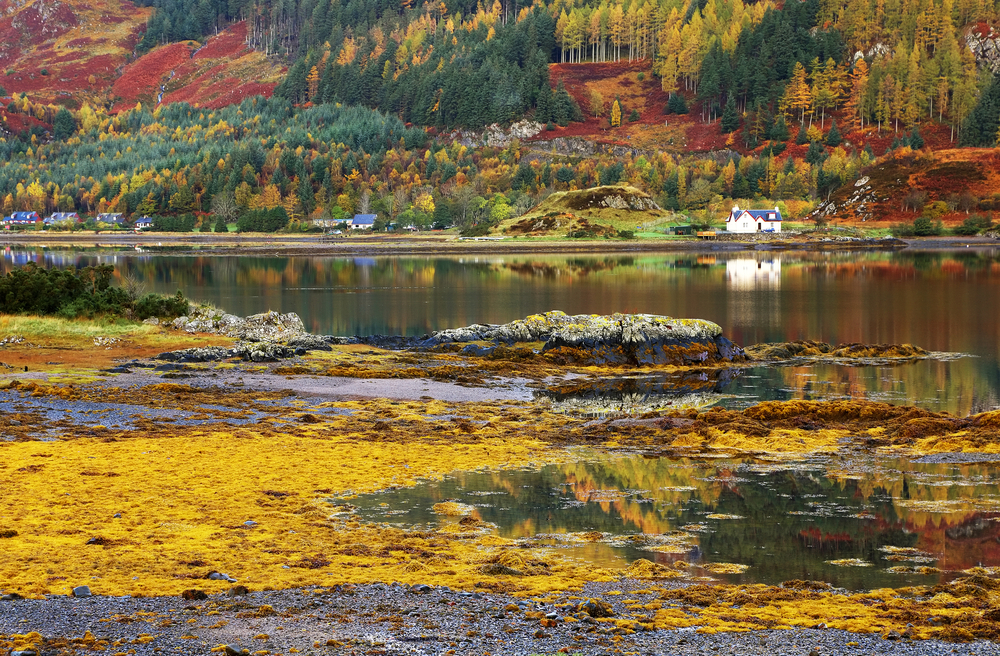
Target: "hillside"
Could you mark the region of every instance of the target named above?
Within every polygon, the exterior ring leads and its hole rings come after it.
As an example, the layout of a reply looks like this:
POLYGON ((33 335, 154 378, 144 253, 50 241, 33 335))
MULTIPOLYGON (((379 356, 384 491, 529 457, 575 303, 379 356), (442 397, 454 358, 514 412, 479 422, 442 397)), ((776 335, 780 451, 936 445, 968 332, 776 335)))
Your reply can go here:
POLYGON ((286 69, 270 61, 261 53, 246 46, 247 31, 246 22, 240 22, 201 44, 194 41, 185 41, 157 47, 125 67, 120 78, 115 81, 110 90, 111 100, 115 103, 112 112, 132 107, 138 102, 152 106, 158 103, 186 102, 199 107, 216 108, 241 102, 245 98, 257 95, 270 96, 286 69))
POLYGON ((493 232, 513 236, 615 236, 621 231, 637 231, 641 226, 665 221, 672 215, 660 208, 649 195, 634 187, 621 185, 616 185, 553 193, 524 215, 502 221, 493 232))
POLYGON ((974 212, 991 212, 1000 208, 996 192, 1000 187, 1000 149, 947 149, 920 153, 906 152, 865 169, 857 180, 836 190, 827 201, 820 204, 812 216, 838 224, 877 226, 911 222, 934 203, 942 203, 935 215, 946 225, 957 225, 974 212))
POLYGON ((81 0, 61 0, 57 2, 0 0, 0 66, 3 72, 0 83, 9 93, 27 92, 34 101, 62 104, 74 109, 101 96, 111 84, 134 50, 152 10, 147 8, 138 8, 127 0, 103 0, 96 2, 81 0))

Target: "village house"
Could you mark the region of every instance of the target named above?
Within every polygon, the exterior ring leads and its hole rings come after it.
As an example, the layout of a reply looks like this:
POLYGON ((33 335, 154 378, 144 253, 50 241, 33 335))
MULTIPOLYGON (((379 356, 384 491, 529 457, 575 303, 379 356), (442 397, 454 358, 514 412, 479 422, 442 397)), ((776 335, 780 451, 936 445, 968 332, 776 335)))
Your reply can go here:
POLYGON ((372 229, 376 220, 377 216, 376 214, 356 214, 352 219, 350 225, 351 229, 372 229))
POLYGON ((133 225, 134 230, 138 232, 138 231, 145 230, 152 228, 153 222, 152 218, 147 216, 143 216, 137 219, 136 219, 133 225))
POLYGON ((96 220, 99 223, 103 223, 108 225, 125 226, 126 221, 123 213, 102 213, 97 215, 96 220))
POLYGON ((44 223, 49 226, 59 223, 67 222, 75 224, 81 222, 78 212, 55 212, 44 219, 44 223))
POLYGON ((41 219, 40 215, 34 211, 13 212, 12 215, 6 219, 5 223, 9 226, 17 226, 24 227, 36 225, 41 219))
POLYGON ((781 232, 782 217, 779 208, 760 210, 742 210, 735 204, 726 222, 727 231, 737 233, 770 232, 781 232))

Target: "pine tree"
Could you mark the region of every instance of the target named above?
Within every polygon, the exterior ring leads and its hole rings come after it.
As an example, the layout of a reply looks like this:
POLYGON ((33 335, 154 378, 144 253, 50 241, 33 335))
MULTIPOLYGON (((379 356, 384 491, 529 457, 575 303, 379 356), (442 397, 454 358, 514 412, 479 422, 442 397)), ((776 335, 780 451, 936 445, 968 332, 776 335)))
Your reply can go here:
POLYGON ((739 128, 739 117, 732 94, 730 94, 724 109, 721 119, 721 133, 731 133, 739 128))
POLYGON ((825 142, 827 146, 834 147, 839 146, 843 140, 837 126, 835 118, 832 122, 831 127, 826 137, 825 142))

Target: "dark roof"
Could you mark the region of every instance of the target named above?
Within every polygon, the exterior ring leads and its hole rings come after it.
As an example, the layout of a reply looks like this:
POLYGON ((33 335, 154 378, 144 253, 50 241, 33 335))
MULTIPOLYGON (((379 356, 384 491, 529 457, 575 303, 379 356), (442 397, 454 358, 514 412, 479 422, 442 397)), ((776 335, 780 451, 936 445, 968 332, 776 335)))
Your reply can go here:
POLYGON ((378 215, 374 214, 356 214, 352 220, 352 224, 357 225, 372 225, 375 221, 378 215))

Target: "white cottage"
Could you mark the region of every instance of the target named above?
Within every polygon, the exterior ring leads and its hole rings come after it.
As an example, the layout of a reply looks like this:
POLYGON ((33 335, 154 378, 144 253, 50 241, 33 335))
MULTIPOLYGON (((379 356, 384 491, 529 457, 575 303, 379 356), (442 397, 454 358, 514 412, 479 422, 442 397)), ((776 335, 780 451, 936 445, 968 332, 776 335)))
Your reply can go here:
POLYGON ((742 210, 735 204, 730 214, 726 221, 727 231, 739 233, 768 232, 781 232, 782 217, 778 208, 762 210, 742 210))

